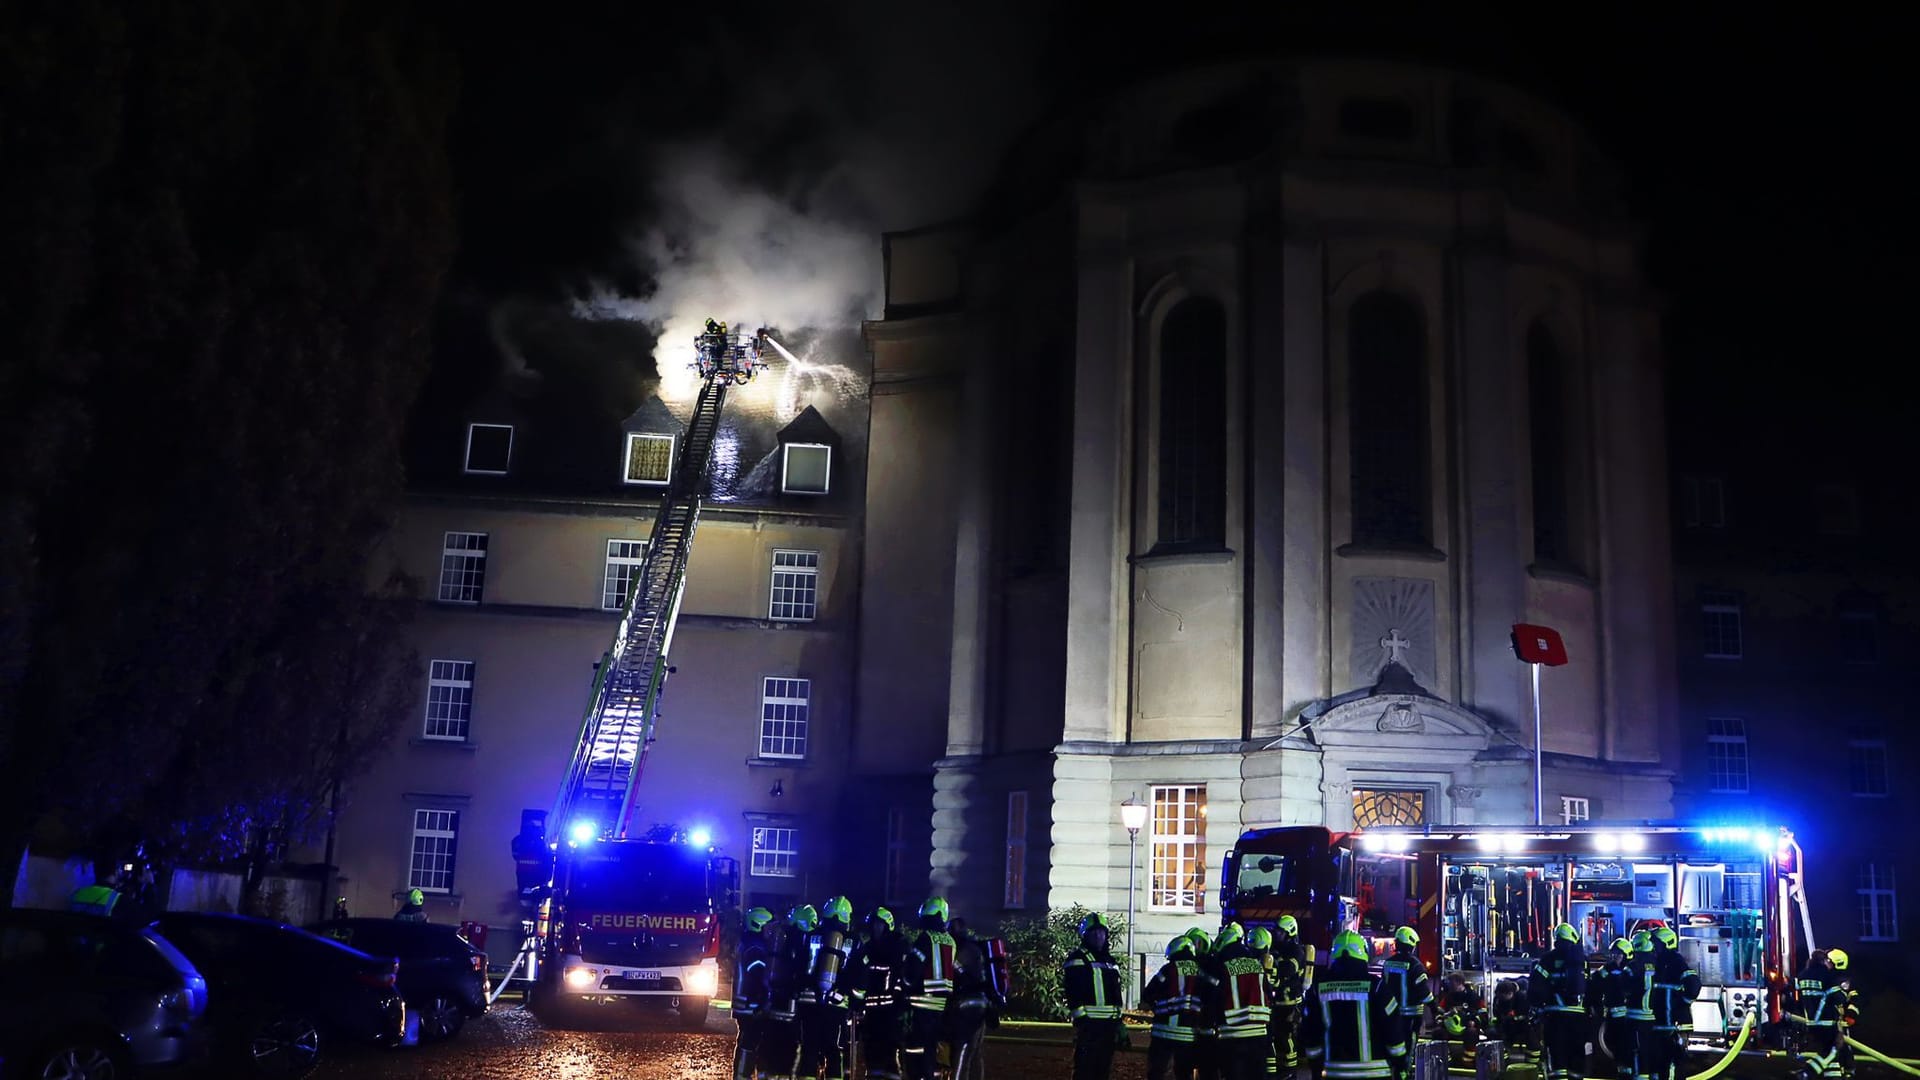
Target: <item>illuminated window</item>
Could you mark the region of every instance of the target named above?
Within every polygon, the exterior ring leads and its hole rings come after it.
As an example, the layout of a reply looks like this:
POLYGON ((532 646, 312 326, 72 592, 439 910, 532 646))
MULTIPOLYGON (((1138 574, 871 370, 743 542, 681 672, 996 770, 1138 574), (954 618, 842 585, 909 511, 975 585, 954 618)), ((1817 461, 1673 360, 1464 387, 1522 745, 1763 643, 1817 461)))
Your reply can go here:
POLYGON ((798 829, 790 827, 761 826, 752 829, 752 849, 749 868, 749 875, 759 877, 796 877, 798 853, 798 829))
POLYGON ((1894 869, 1890 864, 1869 862, 1861 865, 1858 871, 1856 893, 1859 912, 1859 941, 1892 942, 1898 940, 1897 915, 1897 903, 1894 869))
POLYGON ((413 813, 411 856, 408 880, 409 887, 432 893, 449 893, 453 886, 460 812, 447 809, 416 809, 413 813))
POLYGON ((1586 797, 1579 797, 1563 796, 1561 799, 1563 824, 1571 824, 1590 820, 1590 800, 1586 797))
POLYGON ((1204 832, 1206 813, 1206 794, 1204 785, 1157 785, 1152 787, 1152 815, 1150 845, 1150 882, 1148 904, 1150 911, 1200 912, 1205 891, 1204 832))
POLYGON ((508 472, 513 438, 513 426, 505 425, 472 423, 468 425, 464 471, 469 474, 492 475, 504 475, 508 472))
POLYGON ((1350 493, 1353 543, 1364 546, 1429 547, 1429 437, 1427 375, 1422 312, 1411 302, 1391 293, 1376 291, 1356 299, 1348 315, 1350 493))
POLYGON ((885 876, 883 884, 883 898, 897 903, 924 889, 926 879, 925 873, 916 876, 913 872, 913 848, 911 838, 909 810, 896 806, 889 809, 887 819, 885 876))
POLYGON ((780 621, 810 621, 816 617, 819 556, 818 552, 806 551, 777 550, 773 554, 769 618, 780 621))
POLYGON ((1179 302, 1166 316, 1160 328, 1158 546, 1218 549, 1224 545, 1226 470, 1225 435, 1226 321, 1224 307, 1214 299, 1194 297, 1179 302))
POLYGON ((1745 794, 1749 788, 1749 775, 1748 740, 1743 718, 1711 717, 1708 721, 1708 762, 1710 789, 1716 793, 1745 794))
POLYGON ((474 663, 470 661, 434 659, 430 664, 424 735, 428 739, 462 741, 468 738, 471 716, 474 663))
POLYGON ((1738 660, 1743 657, 1742 608, 1738 595, 1724 592, 1704 592, 1701 599, 1703 654, 1707 659, 1738 660))
POLYGON ((1562 358, 1552 336, 1543 325, 1535 324, 1527 336, 1530 451, 1534 553, 1536 563, 1571 562, 1568 438, 1565 375, 1562 358))
POLYGON ((787 493, 808 494, 826 494, 829 489, 831 457, 831 447, 819 444, 788 443, 783 446, 782 491, 787 493))
POLYGON ((1690 475, 1682 478, 1682 521, 1686 528, 1723 528, 1726 520, 1724 486, 1721 477, 1704 475, 1690 475))
POLYGON ((1028 791, 1021 790, 1008 793, 1005 849, 1006 853, 1003 906, 1012 909, 1025 908, 1028 847, 1028 791))
POLYGON ((1848 753, 1851 793, 1859 797, 1880 798, 1888 795, 1887 748, 1886 740, 1870 732, 1854 732, 1848 743, 1848 753))
POLYGON ((623 480, 629 484, 666 485, 670 482, 675 437, 668 435, 629 433, 626 437, 623 480))
POLYGON ((807 755, 810 706, 810 680, 784 677, 768 677, 763 679, 763 692, 759 747, 759 756, 770 758, 803 758, 807 755))
POLYGON ((646 542, 640 540, 624 539, 608 539, 603 581, 602 608, 606 610, 625 610, 633 585, 639 580, 645 561, 646 542))
POLYGON ((1355 828, 1391 825, 1416 825, 1425 823, 1427 814, 1427 791, 1423 789, 1377 789, 1355 788, 1351 794, 1355 828))
POLYGON ((482 599, 489 534, 468 532, 446 532, 443 539, 443 554, 438 594, 439 601, 449 603, 478 604, 482 599))

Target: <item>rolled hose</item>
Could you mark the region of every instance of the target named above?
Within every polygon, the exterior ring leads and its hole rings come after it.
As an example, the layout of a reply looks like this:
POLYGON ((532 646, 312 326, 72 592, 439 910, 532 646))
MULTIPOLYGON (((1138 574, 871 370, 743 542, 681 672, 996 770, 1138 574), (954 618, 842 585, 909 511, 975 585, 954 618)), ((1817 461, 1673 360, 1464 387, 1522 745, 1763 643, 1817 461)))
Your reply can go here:
MULTIPOLYGON (((1702 1072, 1688 1075, 1684 1080, 1712 1080, 1728 1067, 1739 1056, 1753 1028, 1753 1016, 1750 1012, 1744 1020, 1735 1040, 1720 1060, 1702 1072)), ((1450 1068, 1447 1072, 1451 1075, 1475 1076, 1476 1070, 1450 1068)), ((1920 1072, 1909 1069, 1905 1071, 1920 1077, 1920 1072)), ((1603 1078, 1585 1078, 1585 1080, 1603 1080, 1603 1078)))
POLYGON ((1920 1077, 1920 1071, 1902 1060, 1891 1058, 1856 1040, 1850 1036, 1846 1036, 1846 1040, 1848 1044, 1880 1062, 1909 1075, 1920 1077))

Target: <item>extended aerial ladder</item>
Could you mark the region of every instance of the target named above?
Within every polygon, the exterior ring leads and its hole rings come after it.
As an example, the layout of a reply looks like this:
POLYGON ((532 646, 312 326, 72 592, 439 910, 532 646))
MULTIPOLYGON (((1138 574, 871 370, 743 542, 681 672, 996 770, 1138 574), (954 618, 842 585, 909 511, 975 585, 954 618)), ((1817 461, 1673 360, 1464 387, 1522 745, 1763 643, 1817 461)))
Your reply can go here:
POLYGON ((707 482, 709 463, 728 387, 749 381, 758 371, 769 332, 763 327, 750 336, 729 333, 726 325, 709 319, 696 344, 700 390, 652 527, 640 571, 631 584, 614 641, 599 665, 570 764, 547 820, 548 829, 574 841, 626 837, 633 828, 636 793, 655 726, 662 687, 670 670, 667 659, 684 589, 687 564, 707 482))

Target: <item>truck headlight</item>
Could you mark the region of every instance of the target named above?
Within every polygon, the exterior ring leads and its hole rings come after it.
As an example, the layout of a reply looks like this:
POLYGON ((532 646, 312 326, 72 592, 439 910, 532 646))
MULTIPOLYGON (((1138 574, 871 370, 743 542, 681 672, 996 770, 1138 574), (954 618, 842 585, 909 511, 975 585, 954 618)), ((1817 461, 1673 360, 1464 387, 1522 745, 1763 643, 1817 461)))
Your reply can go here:
POLYGON ((582 967, 574 967, 567 970, 565 977, 565 981, 569 987, 578 990, 594 989, 598 981, 597 972, 593 969, 582 967))
POLYGON ((687 982, 687 990, 690 995, 702 997, 711 997, 717 992, 718 982, 718 967, 701 966, 692 971, 687 982))

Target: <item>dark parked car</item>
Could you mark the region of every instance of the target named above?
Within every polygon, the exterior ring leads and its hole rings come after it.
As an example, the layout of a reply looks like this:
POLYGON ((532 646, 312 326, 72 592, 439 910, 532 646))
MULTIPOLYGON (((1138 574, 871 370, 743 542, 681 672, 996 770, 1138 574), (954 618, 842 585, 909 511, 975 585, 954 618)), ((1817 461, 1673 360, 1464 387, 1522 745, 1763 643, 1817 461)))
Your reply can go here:
POLYGON ((225 1070, 286 1077, 304 1075, 317 1066, 325 1049, 335 1044, 392 1045, 402 1041, 406 1027, 405 1007, 396 989, 396 960, 376 957, 282 923, 233 915, 166 913, 152 926, 181 950, 205 976, 209 987, 208 1017, 216 1055, 225 1070))
POLYGON ((16 910, 0 913, 0 1071, 8 1077, 114 1080, 139 1067, 177 1065, 188 1061, 200 1051, 200 1018, 208 1004, 208 985, 188 959, 158 935, 141 926, 95 916, 45 911, 16 910))
POLYGON ((398 988, 409 1008, 419 1017, 421 1039, 435 1041, 456 1035, 466 1020, 486 1013, 489 988, 486 953, 474 946, 452 926, 371 918, 337 919, 310 927, 312 931, 372 955, 399 958, 398 988))

